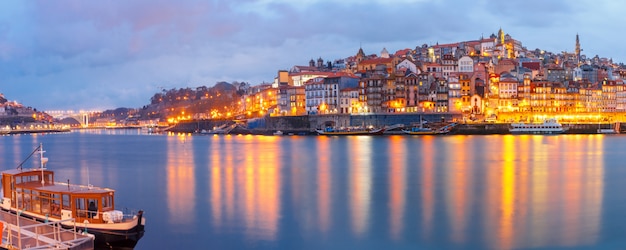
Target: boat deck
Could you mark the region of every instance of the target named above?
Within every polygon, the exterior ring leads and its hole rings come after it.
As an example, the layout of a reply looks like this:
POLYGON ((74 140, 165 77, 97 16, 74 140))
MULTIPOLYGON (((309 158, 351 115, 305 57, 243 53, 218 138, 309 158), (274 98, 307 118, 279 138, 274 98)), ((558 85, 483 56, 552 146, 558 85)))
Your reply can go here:
POLYGON ((7 249, 72 249, 76 250, 89 249, 94 249, 94 239, 92 235, 78 233, 71 229, 66 229, 62 228, 60 222, 53 222, 45 223, 30 219, 28 219, 6 211, 0 210, 0 229, 2 229, 2 240, 0 248, 7 249))

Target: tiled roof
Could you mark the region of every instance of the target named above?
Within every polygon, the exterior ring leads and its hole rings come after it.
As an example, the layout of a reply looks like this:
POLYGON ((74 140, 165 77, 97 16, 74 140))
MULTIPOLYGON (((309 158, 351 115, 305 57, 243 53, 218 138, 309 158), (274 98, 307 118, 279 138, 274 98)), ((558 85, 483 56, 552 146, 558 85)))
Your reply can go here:
POLYGON ((540 62, 522 62, 522 66, 528 68, 532 70, 540 70, 541 67, 540 62))
POLYGON ((387 64, 392 62, 393 60, 393 58, 375 58, 373 59, 369 59, 361 61, 359 64, 387 64))
POLYGON ((319 75, 324 76, 332 74, 332 72, 328 72, 314 71, 311 71, 307 72, 301 72, 289 73, 289 76, 293 76, 308 75, 319 75))

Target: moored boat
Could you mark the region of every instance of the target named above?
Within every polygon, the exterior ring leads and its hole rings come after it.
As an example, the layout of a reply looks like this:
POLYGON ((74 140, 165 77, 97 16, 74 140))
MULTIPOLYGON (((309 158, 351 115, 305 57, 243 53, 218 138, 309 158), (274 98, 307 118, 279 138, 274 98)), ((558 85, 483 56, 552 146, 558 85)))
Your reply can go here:
POLYGON ((411 129, 407 130, 403 130, 404 133, 410 135, 432 135, 441 134, 434 130, 430 128, 421 127, 421 126, 419 127, 412 127, 411 129))
POLYGON ((354 135, 382 135, 386 129, 382 128, 354 128, 336 129, 331 127, 328 127, 323 130, 319 129, 315 131, 320 135, 333 135, 337 136, 354 135))
POLYGON ((16 169, 2 171, 2 181, 3 195, 0 205, 1 209, 8 211, 27 218, 48 222, 60 222, 64 227, 81 229, 95 235, 95 248, 133 248, 144 234, 145 218, 141 209, 136 213, 129 214, 115 209, 114 189, 95 187, 91 185, 79 185, 54 181, 54 172, 45 168, 47 158, 43 157, 43 149, 41 144, 27 159, 36 153, 40 156, 40 168, 28 169, 22 169, 22 164, 16 169))
POLYGON ((559 134, 565 132, 564 126, 558 122, 554 119, 547 119, 540 123, 512 123, 509 130, 512 134, 559 134))

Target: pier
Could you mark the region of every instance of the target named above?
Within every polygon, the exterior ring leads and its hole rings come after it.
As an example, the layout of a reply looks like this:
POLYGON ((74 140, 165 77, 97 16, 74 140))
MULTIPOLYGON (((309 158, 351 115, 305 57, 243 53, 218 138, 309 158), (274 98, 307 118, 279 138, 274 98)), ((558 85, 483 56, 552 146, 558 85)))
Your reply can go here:
POLYGON ((64 229, 60 223, 67 221, 48 222, 47 223, 25 218, 9 212, 4 211, 0 211, 0 229, 2 229, 2 241, 0 245, 0 249, 69 249, 73 250, 94 249, 94 239, 93 235, 80 233, 76 232, 76 228, 68 229, 64 229))

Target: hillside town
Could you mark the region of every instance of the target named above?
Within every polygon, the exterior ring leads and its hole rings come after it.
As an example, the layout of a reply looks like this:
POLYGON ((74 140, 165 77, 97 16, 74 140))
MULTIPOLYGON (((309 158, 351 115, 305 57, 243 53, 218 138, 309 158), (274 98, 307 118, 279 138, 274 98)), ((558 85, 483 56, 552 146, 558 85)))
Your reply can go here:
POLYGON ((476 40, 447 44, 424 45, 411 49, 403 49, 390 54, 384 47, 379 55, 365 53, 361 48, 354 56, 326 63, 322 58, 311 60, 307 66, 294 66, 288 70, 280 70, 273 83, 254 87, 242 101, 242 110, 248 114, 255 113, 277 115, 396 113, 462 113, 465 119, 496 119, 500 121, 527 120, 542 116, 556 116, 565 121, 590 121, 600 119, 599 113, 615 114, 612 119, 621 119, 618 114, 626 111, 626 91, 623 80, 626 76, 626 69, 606 58, 583 56, 579 36, 575 35, 571 52, 552 53, 538 49, 529 50, 519 41, 500 30, 496 34, 476 40))

